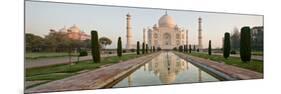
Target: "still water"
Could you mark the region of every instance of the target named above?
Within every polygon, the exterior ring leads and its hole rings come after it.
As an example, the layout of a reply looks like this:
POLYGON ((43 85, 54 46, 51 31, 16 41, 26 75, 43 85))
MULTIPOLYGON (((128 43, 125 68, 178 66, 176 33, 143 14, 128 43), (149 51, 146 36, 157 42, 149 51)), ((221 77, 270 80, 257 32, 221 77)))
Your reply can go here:
POLYGON ((179 83, 187 83, 204 82, 215 81, 219 81, 218 79, 207 73, 203 71, 197 67, 186 61, 182 59, 173 53, 171 52, 162 52, 162 53, 148 62, 119 82, 112 87, 128 87, 133 86, 154 85, 168 84, 179 83))

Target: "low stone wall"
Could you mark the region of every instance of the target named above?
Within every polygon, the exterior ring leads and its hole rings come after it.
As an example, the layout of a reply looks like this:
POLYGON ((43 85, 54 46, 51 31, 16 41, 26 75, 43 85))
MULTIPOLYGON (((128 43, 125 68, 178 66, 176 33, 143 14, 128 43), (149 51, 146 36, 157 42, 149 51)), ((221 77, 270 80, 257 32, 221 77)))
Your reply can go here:
POLYGON ((238 80, 255 79, 261 79, 263 78, 263 74, 253 71, 246 69, 241 68, 234 66, 225 64, 210 60, 193 56, 177 52, 174 52, 175 54, 184 59, 195 65, 208 71, 212 74, 216 76, 218 76, 224 79, 225 80, 238 80))
POLYGON ((25 93, 36 93, 49 92, 64 91, 83 90, 87 90, 103 88, 107 86, 109 84, 117 80, 121 77, 126 75, 130 72, 134 70, 150 60, 161 53, 162 52, 155 52, 157 53, 153 53, 137 58, 122 62, 106 67, 101 68, 91 71, 73 76, 60 80, 58 80, 51 82, 32 88, 26 90, 25 93))

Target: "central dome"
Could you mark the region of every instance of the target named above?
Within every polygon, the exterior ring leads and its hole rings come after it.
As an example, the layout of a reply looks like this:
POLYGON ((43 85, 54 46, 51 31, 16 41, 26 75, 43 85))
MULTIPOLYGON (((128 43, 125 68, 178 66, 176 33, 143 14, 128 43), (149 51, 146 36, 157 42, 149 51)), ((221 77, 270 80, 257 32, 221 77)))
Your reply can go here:
POLYGON ((165 27, 174 28, 176 24, 175 23, 174 19, 166 13, 166 14, 161 17, 158 22, 160 28, 161 27, 165 27))

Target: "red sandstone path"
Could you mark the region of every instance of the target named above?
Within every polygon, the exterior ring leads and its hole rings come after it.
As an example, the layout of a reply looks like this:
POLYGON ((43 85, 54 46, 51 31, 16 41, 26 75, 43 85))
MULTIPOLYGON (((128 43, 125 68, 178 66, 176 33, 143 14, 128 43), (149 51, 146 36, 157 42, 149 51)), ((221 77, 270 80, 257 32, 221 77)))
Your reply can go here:
POLYGON ((234 78, 243 80, 250 79, 262 79, 264 74, 260 73, 250 70, 234 66, 221 63, 219 63, 215 61, 210 60, 202 58, 189 55, 177 52, 175 52, 178 56, 182 58, 191 62, 202 64, 202 65, 207 66, 210 68, 212 68, 216 70, 224 73, 234 78))
MULTIPOLYGON (((69 57, 56 57, 54 58, 49 58, 33 59, 26 59, 25 62, 25 68, 31 68, 42 67, 54 65, 61 64, 65 64, 69 63, 69 57)), ((92 56, 90 55, 88 56, 80 57, 80 61, 91 60, 92 58, 92 56)), ((116 56, 116 54, 104 54, 106 55, 101 55, 101 57, 116 56)), ((73 56, 72 55, 71 60, 72 62, 76 62, 77 61, 77 57, 73 56)), ((127 54, 133 54, 131 53, 124 53, 127 54)))
POLYGON ((161 53, 162 52, 156 52, 151 54, 150 54, 137 58, 136 58, 122 62, 106 67, 101 68, 87 72, 76 75, 63 79, 54 81, 44 84, 31 88, 26 90, 25 93, 31 93, 48 92, 63 91, 82 90, 87 90, 94 89, 103 88, 112 82, 117 80, 118 79, 123 76, 125 76, 130 72, 144 64, 161 53))

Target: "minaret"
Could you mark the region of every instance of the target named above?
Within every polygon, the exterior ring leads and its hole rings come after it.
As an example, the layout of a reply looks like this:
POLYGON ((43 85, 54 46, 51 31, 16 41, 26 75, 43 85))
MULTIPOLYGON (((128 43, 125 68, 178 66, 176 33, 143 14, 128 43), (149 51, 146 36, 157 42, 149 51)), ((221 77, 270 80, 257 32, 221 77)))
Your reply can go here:
POLYGON ((131 15, 129 13, 126 15, 127 19, 127 29, 126 27, 127 31, 127 36, 126 34, 127 40, 126 49, 131 49, 132 33, 131 29, 132 31, 131 22, 131 15))
POLYGON ((202 26, 201 28, 202 18, 200 16, 198 19, 198 49, 201 50, 202 50, 203 45, 202 44, 202 26))
POLYGON ((186 44, 188 47, 188 30, 186 30, 186 44))
POLYGON ((143 32, 143 41, 146 45, 146 31, 144 27, 143 32))

